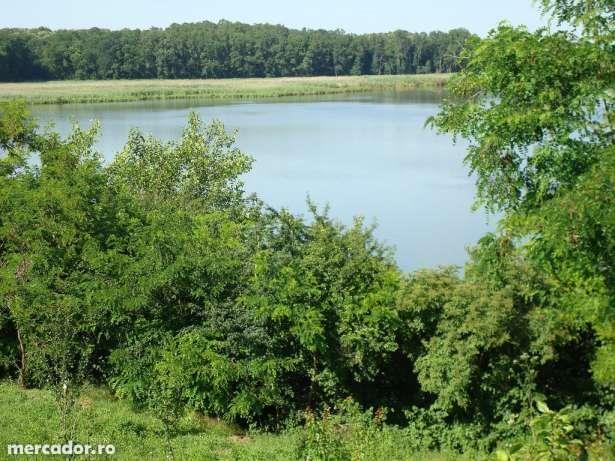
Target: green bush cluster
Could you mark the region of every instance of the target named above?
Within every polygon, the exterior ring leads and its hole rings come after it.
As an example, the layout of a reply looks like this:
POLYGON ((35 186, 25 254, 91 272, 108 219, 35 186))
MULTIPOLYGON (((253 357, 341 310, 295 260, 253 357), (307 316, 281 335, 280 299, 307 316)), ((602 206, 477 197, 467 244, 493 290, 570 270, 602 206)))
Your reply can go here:
POLYGON ((477 246, 462 278, 454 267, 403 274, 394 263, 390 251, 377 242, 360 219, 346 228, 310 203, 310 219, 271 209, 243 193, 238 176, 249 169, 251 160, 234 147, 234 138, 217 122, 206 126, 193 114, 179 142, 164 143, 133 131, 125 148, 110 165, 103 165, 92 147, 97 128, 75 130, 65 141, 53 133, 36 133, 27 116, 11 104, 2 111, 3 175, 1 201, 3 349, 4 375, 17 377, 25 386, 77 387, 86 381, 108 384, 117 394, 139 406, 153 408, 170 430, 187 408, 246 426, 282 429, 309 408, 315 412, 306 419, 308 428, 327 427, 327 416, 316 420, 313 416, 349 397, 363 407, 387 408, 386 421, 406 426, 416 449, 483 450, 528 428, 535 394, 545 394, 555 406, 574 405, 589 409, 586 436, 600 427, 599 413, 613 407, 606 391, 591 378, 590 367, 600 344, 589 321, 570 317, 552 307, 553 297, 548 281, 517 253, 516 247, 497 236, 486 236, 477 246))

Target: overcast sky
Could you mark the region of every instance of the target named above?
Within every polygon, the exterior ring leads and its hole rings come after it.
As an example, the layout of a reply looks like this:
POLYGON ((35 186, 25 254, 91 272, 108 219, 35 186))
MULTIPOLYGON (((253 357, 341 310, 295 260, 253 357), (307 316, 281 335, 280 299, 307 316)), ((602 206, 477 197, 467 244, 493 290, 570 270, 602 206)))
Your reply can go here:
POLYGON ((175 23, 209 20, 216 22, 221 19, 251 23, 268 23, 281 24, 294 28, 309 28, 342 29, 353 33, 380 32, 401 29, 416 31, 447 30, 458 27, 464 27, 475 33, 483 35, 501 20, 507 20, 514 24, 525 24, 532 30, 544 24, 538 8, 529 0, 309 0, 300 2, 285 0, 51 0, 0 0, 0 27, 33 27, 44 26, 54 29, 99 27, 112 29, 162 27, 175 23))

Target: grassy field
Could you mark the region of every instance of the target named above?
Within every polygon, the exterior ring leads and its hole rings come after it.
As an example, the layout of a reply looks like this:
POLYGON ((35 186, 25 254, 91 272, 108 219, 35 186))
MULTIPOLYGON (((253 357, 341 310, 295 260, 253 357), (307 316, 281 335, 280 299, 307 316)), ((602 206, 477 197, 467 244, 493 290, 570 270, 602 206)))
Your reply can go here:
POLYGON ((450 74, 427 74, 417 75, 314 77, 184 80, 144 80, 60 81, 29 83, 0 83, 0 100, 23 99, 32 104, 48 104, 135 101, 139 100, 200 98, 207 99, 248 99, 352 93, 383 91, 400 91, 418 88, 427 88, 440 89, 445 86, 450 74))
MULTIPOLYGON (((301 441, 301 432, 296 430, 277 435, 260 433, 247 433, 218 421, 194 414, 186 416, 176 434, 166 444, 161 423, 148 412, 136 412, 125 403, 114 398, 107 392, 98 388, 88 388, 78 400, 75 421, 74 442, 93 445, 102 444, 114 444, 116 448, 115 456, 97 455, 95 459, 136 460, 162 460, 167 459, 170 445, 174 460, 262 460, 267 461, 304 459, 298 455, 298 448, 301 441)), ((7 456, 7 445, 16 443, 27 444, 60 443, 60 423, 56 405, 51 392, 39 390, 22 390, 12 383, 0 383, 0 459, 16 458, 7 456)), ((441 461, 469 458, 439 453, 408 453, 402 438, 384 437, 380 445, 372 448, 376 456, 358 453, 355 460, 370 460, 374 459, 441 461)), ((32 459, 52 459, 61 457, 47 456, 37 458, 33 456, 21 456, 32 459)))
MULTIPOLYGON (((94 445, 114 444, 115 455, 98 455, 86 459, 144 460, 162 460, 166 459, 187 460, 290 461, 294 460, 329 461, 415 461, 492 460, 494 456, 476 452, 463 455, 439 452, 411 452, 407 431, 390 426, 378 433, 367 432, 344 438, 344 454, 340 456, 326 436, 320 435, 322 446, 328 448, 325 452, 311 451, 307 457, 304 450, 308 429, 290 429, 281 433, 246 432, 217 420, 193 413, 185 416, 170 438, 166 436, 161 422, 147 411, 135 411, 125 402, 117 399, 104 389, 89 386, 82 391, 69 420, 74 428, 71 439, 76 443, 94 445)), ((62 442, 58 407, 50 391, 33 389, 25 391, 12 382, 0 382, 0 459, 63 459, 59 456, 8 456, 7 444, 57 444, 62 442)), ((588 460, 603 461, 612 460, 605 447, 590 451, 588 460)))

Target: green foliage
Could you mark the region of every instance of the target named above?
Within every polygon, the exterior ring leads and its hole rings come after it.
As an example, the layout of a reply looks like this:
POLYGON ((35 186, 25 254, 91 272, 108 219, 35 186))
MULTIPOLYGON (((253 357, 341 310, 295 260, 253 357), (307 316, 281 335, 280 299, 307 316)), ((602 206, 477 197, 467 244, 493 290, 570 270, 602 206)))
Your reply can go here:
MULTIPOLYGON (((23 102, 17 101, 10 103, 3 103, 0 107, 0 147, 7 153, 6 157, 0 159, 4 168, 6 163, 11 160, 10 156, 15 154, 15 150, 20 146, 25 144, 32 143, 35 137, 34 132, 36 126, 33 120, 29 116, 23 102)), ((3 168, 3 175, 7 174, 3 168)))
MULTIPOLYGON (((426 353, 416 361, 416 367, 423 390, 438 395, 435 405, 446 410, 456 407, 467 409, 470 403, 469 395, 476 394, 478 385, 489 392, 491 386, 505 386, 504 378, 497 370, 493 370, 493 384, 487 380, 487 374, 483 364, 487 356, 498 356, 503 348, 512 346, 515 340, 511 334, 516 319, 512 301, 509 293, 494 293, 469 284, 463 285, 452 294, 444 307, 444 311, 435 333, 426 343, 426 353), (477 370, 480 376, 472 376, 477 370)), ((507 368, 513 366, 510 362, 497 365, 507 368)), ((501 388, 492 389, 499 393, 501 388)))
POLYGON ((194 113, 189 116, 188 123, 179 142, 163 143, 152 137, 146 137, 137 130, 133 130, 123 151, 118 154, 110 168, 113 181, 141 199, 144 203, 159 202, 182 209, 193 209, 210 211, 228 209, 239 204, 242 198, 242 184, 238 177, 250 170, 252 160, 234 147, 236 137, 227 133, 221 123, 216 121, 206 127, 194 113))
POLYGON ((567 407, 555 412, 550 409, 544 401, 537 399, 535 403, 539 414, 530 421, 531 434, 528 440, 514 444, 509 451, 501 449, 495 452, 495 458, 502 461, 525 460, 545 460, 554 461, 577 460, 581 456, 588 456, 581 440, 573 438, 574 428, 570 419, 571 408, 567 407))
POLYGON ((441 130, 468 139, 470 143, 466 160, 471 171, 477 175, 477 204, 498 210, 533 210, 555 196, 558 191, 572 188, 579 177, 603 156, 601 151, 611 132, 609 109, 612 96, 608 90, 613 84, 615 64, 611 50, 565 32, 550 33, 544 30, 531 33, 524 29, 502 24, 484 40, 474 39, 463 52, 464 69, 451 80, 450 89, 454 95, 464 99, 449 101, 431 122, 441 130))
MULTIPOLYGON (((226 285, 218 298, 208 298, 176 331, 168 330, 168 339, 153 360, 151 370, 122 366, 123 359, 131 356, 132 345, 124 352, 114 352, 111 360, 119 365, 119 376, 113 381, 116 388, 127 395, 147 395, 148 390, 133 392, 155 381, 154 376, 164 377, 166 389, 175 389, 179 401, 192 408, 233 421, 249 424, 257 423, 278 426, 289 415, 309 405, 318 406, 349 394, 360 394, 360 388, 383 376, 396 349, 395 332, 399 325, 393 308, 398 276, 391 263, 360 222, 347 231, 324 216, 316 214, 311 225, 284 212, 263 214, 258 220, 245 223, 250 252, 240 254, 224 278, 226 285), (237 277, 238 270, 246 274, 242 280, 237 277)), ((216 259, 218 267, 232 255, 233 248, 222 248, 216 259)), ((218 245, 224 242, 223 235, 216 235, 218 245)), ((194 236, 203 244, 204 235, 194 236)))
POLYGON ((504 213, 499 232, 503 241, 510 241, 533 274, 539 274, 545 314, 577 329, 586 322, 600 340, 592 369, 594 376, 601 384, 614 385, 615 377, 611 356, 614 328, 613 309, 615 305, 613 191, 613 87, 615 76, 612 30, 606 25, 613 15, 612 2, 590 1, 544 1, 542 6, 554 14, 557 21, 580 27, 582 33, 542 30, 532 32, 502 24, 484 40, 474 40, 462 56, 465 61, 464 69, 451 81, 452 92, 458 99, 445 103, 441 112, 429 121, 440 130, 467 139, 469 144, 466 162, 477 179, 477 204, 504 213))
POLYGON ((285 212, 271 216, 265 228, 265 238, 271 244, 255 252, 255 266, 250 290, 242 300, 248 310, 253 310, 270 325, 271 331, 280 336, 280 345, 302 363, 299 368, 303 376, 298 381, 302 387, 296 389, 297 395, 303 395, 306 404, 312 405, 319 401, 339 398, 353 392, 355 384, 373 382, 382 371, 396 349, 395 330, 399 324, 394 308, 398 274, 385 249, 374 241, 370 229, 365 229, 360 220, 347 230, 313 208, 313 223, 308 225, 285 212))
MULTIPOLYGON (((0 240, 2 244, 2 254, 0 295, 17 337, 20 349, 19 368, 22 383, 32 379, 34 383, 57 383, 72 379, 79 381, 85 368, 97 367, 92 361, 98 338, 95 326, 101 314, 97 304, 105 290, 96 284, 96 265, 116 248, 100 231, 104 229, 113 230, 113 224, 107 219, 113 205, 97 155, 89 149, 96 132, 94 128, 88 131, 75 130, 69 139, 61 141, 54 135, 36 138, 36 145, 40 151, 40 166, 23 163, 21 167, 2 179, 0 240)), ((8 161, 13 149, 25 149, 23 140, 21 147, 9 147, 8 161)))
POLYGON ((448 32, 412 33, 404 31, 360 35, 348 34, 342 31, 308 30, 294 30, 278 25, 259 24, 250 25, 222 20, 217 23, 207 22, 175 24, 163 29, 109 31, 102 29, 52 31, 44 28, 32 29, 0 29, 0 81, 87 79, 270 77, 323 75, 406 74, 457 71, 456 57, 470 34, 466 29, 454 29, 448 32))
MULTIPOLYGON (((419 447, 444 447, 463 451, 476 448, 489 449, 496 441, 523 435, 528 427, 533 399, 540 392, 547 393, 558 405, 586 402, 593 406, 605 398, 588 373, 596 346, 586 324, 571 325, 565 318, 548 309, 543 299, 550 297, 537 276, 524 267, 521 260, 514 259, 514 248, 486 237, 473 252, 473 261, 466 269, 465 281, 451 276, 450 270, 431 273, 421 272, 406 291, 404 315, 410 328, 419 330, 420 336, 406 343, 413 363, 418 385, 411 411, 406 411, 406 421, 419 447), (413 318, 408 315, 414 309, 423 315, 413 318), (422 306, 430 306, 429 312, 422 306)), ((596 420, 589 419, 590 427, 597 428, 596 420)))
POLYGON ((613 31, 612 25, 615 21, 615 10, 610 0, 539 0, 539 4, 542 6, 543 12, 551 15, 553 19, 557 21, 559 25, 564 24, 569 24, 575 27, 580 28, 582 33, 596 39, 607 39, 612 37, 613 31))
MULTIPOLYGON (((161 360, 155 366, 156 379, 162 382, 164 391, 177 393, 177 402, 213 416, 220 416, 229 421, 255 422, 266 417, 268 412, 284 410, 292 403, 292 394, 286 382, 293 367, 292 359, 277 358, 271 354, 261 357, 254 355, 233 356, 232 341, 224 341, 219 333, 209 332, 195 329, 182 332, 163 351, 161 360)), ((256 341, 263 342, 264 338, 255 336, 256 341)))
POLYGON ((306 417, 305 432, 300 451, 300 458, 319 460, 351 460, 350 451, 345 447, 340 433, 344 429, 338 426, 332 418, 330 413, 326 410, 322 415, 320 419, 316 419, 313 414, 308 413, 306 417))
POLYGON ((484 442, 483 428, 479 422, 469 422, 450 418, 447 412, 434 406, 427 408, 413 406, 405 412, 407 422, 403 430, 406 438, 406 442, 414 451, 442 449, 455 453, 472 453, 478 450, 486 450, 488 443, 484 442))
POLYGON ((346 399, 337 403, 333 411, 327 407, 318 415, 309 410, 304 414, 305 424, 299 431, 299 438, 297 459, 324 460, 340 461, 347 460, 376 460, 391 455, 395 457, 400 456, 399 448, 394 446, 400 443, 403 436, 401 431, 385 425, 385 413, 382 409, 362 411, 360 406, 351 399, 346 399))

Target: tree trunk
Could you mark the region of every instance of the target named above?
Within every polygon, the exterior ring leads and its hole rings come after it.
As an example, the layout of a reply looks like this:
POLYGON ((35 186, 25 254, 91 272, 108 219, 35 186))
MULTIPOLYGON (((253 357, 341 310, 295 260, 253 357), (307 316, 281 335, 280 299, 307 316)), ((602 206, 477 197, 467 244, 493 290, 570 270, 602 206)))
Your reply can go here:
POLYGON ((21 388, 27 388, 26 375, 26 355, 22 339, 19 328, 17 328, 17 337, 19 345, 20 358, 19 369, 19 375, 18 382, 21 388))

